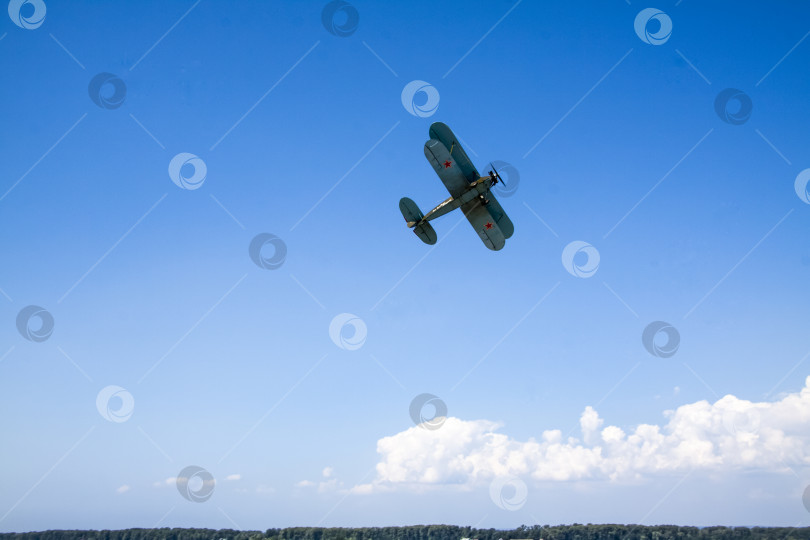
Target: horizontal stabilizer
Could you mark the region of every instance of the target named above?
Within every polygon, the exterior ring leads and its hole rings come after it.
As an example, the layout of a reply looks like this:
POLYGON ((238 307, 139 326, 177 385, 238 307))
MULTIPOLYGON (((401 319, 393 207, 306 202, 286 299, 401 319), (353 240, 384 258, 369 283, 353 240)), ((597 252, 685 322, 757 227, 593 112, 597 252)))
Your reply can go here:
POLYGON ((437 240, 437 235, 434 229, 429 222, 423 222, 423 223, 416 225, 413 230, 416 235, 425 243, 431 245, 436 244, 437 240))
POLYGON ((409 228, 413 227, 417 223, 424 217, 417 205, 414 201, 404 196, 399 203, 400 210, 409 228))
POLYGON ((399 207, 408 227, 413 229, 415 234, 426 244, 432 245, 437 242, 437 236, 433 227, 426 221, 422 222, 423 215, 414 201, 405 197, 400 200, 399 207))

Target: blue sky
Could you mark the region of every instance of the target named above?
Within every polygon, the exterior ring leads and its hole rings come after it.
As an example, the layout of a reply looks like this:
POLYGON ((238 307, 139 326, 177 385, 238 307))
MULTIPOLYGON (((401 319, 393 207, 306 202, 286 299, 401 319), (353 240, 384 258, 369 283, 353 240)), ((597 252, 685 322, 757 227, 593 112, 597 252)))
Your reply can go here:
MULTIPOLYGON (((4 125, 0 195, 2 319, 0 326, 1 531, 172 526, 259 528, 300 525, 347 526, 448 523, 493 527, 580 522, 766 525, 809 525, 801 494, 809 483, 810 409, 806 389, 810 206, 793 189, 798 174, 808 167, 808 7, 786 2, 765 6, 723 2, 490 2, 350 3, 360 22, 346 37, 332 34, 321 23, 326 2, 46 2, 46 16, 38 27, 34 3, 19 6, 29 29, 3 19, 0 44, 6 68, 0 103, 4 125), (410 196, 426 211, 448 196, 420 149, 434 120, 450 124, 481 171, 492 160, 507 161, 521 174, 517 191, 499 200, 517 227, 503 251, 489 252, 457 212, 434 221, 440 244, 426 247, 403 226, 397 200, 410 196), (216 482, 210 499, 196 504, 180 495, 175 479, 190 464, 204 468, 216 482), (433 85, 441 98, 434 114, 420 118, 403 108, 401 92, 414 79, 433 85), (196 155, 207 167, 203 184, 185 190, 171 181, 168 164, 181 152, 196 155), (280 238, 288 250, 280 268, 260 268, 247 253, 252 239, 265 232, 280 238), (413 424, 408 406, 424 392, 446 403, 449 419, 434 430, 413 424), (587 279, 567 272, 561 253, 574 240, 599 251, 599 268, 587 279), (679 335, 675 354, 656 357, 642 343, 642 331, 655 320, 669 323, 679 335), (29 305, 42 306, 54 319, 52 335, 34 342, 18 331, 17 316, 29 305), (659 44, 646 43, 634 30, 634 19, 649 6, 672 22, 672 33, 659 44), (728 124, 715 111, 716 95, 736 88, 754 104, 749 118, 728 124), (124 82, 125 97, 101 88, 113 108, 99 107, 87 87, 100 72, 124 82), (330 340, 330 323, 346 312, 361 320, 359 335, 330 340)), ((582 252, 567 267, 588 266, 582 252)))

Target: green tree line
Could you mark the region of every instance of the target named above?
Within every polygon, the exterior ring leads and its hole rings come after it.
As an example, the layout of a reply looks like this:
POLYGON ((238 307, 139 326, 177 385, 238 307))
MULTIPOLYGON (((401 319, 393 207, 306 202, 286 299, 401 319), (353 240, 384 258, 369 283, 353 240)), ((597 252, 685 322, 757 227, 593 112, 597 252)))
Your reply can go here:
POLYGON ((211 529, 173 528, 109 530, 53 530, 38 532, 14 533, 0 533, 0 540, 244 540, 460 540, 464 538, 479 540, 732 540, 810 540, 810 528, 776 527, 733 527, 717 526, 701 528, 686 526, 658 525, 654 526, 573 524, 554 526, 522 526, 512 530, 484 529, 444 525, 392 527, 339 528, 298 527, 260 531, 240 531, 229 529, 215 530, 211 529))

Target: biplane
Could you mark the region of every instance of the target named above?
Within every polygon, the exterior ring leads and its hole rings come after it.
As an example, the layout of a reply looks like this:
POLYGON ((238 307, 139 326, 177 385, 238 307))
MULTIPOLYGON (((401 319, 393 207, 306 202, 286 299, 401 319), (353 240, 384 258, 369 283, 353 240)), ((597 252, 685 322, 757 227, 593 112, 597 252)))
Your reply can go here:
POLYGON ((486 177, 479 174, 450 128, 441 122, 431 124, 429 132, 430 139, 424 144, 424 154, 449 192, 451 196, 424 215, 414 201, 406 197, 400 200, 399 207, 408 227, 426 244, 432 245, 437 242, 437 234, 430 221, 460 208, 487 248, 496 251, 504 247, 506 239, 511 238, 515 227, 490 189, 502 180, 493 166, 486 177))

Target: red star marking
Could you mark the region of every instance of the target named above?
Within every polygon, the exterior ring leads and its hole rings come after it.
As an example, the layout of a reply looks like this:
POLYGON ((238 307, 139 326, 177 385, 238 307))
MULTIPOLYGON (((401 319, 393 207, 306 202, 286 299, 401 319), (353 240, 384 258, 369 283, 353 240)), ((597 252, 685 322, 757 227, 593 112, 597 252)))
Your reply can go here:
POLYGON ((444 167, 447 168, 451 167, 452 163, 448 160, 444 162, 444 167))
POLYGON ((488 230, 492 228, 493 226, 494 225, 490 222, 488 222, 485 224, 485 228, 488 230))

